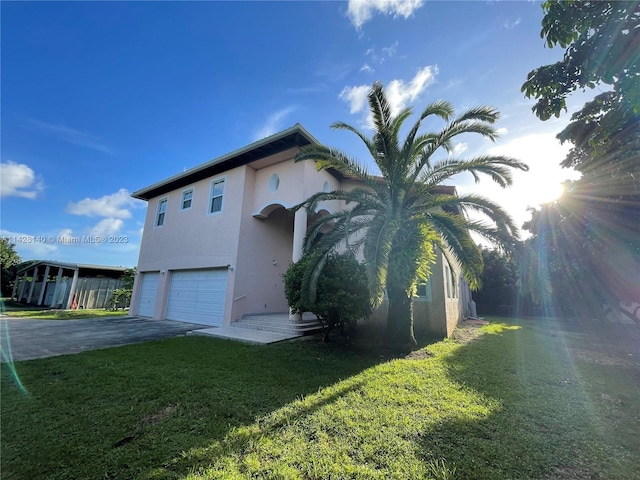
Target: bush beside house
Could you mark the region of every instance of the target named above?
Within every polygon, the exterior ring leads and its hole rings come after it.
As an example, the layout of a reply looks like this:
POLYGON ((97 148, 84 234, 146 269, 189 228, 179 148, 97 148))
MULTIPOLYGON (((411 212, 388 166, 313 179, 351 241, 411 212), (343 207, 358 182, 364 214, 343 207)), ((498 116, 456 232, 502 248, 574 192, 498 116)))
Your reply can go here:
POLYGON ((334 254, 329 257, 319 276, 315 298, 309 298, 308 286, 310 278, 310 266, 314 264, 313 253, 303 256, 299 261, 292 264, 283 276, 285 284, 285 295, 293 313, 300 314, 307 311, 314 313, 321 322, 324 328, 324 341, 328 341, 330 331, 339 328, 344 335, 348 336, 359 319, 364 317, 371 312, 365 269, 355 258, 352 254, 334 254))

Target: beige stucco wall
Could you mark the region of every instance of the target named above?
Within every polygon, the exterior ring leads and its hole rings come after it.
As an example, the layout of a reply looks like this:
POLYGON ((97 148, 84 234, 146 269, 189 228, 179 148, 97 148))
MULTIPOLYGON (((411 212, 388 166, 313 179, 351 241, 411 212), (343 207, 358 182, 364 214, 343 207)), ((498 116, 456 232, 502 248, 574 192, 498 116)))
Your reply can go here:
MULTIPOLYGON (((298 149, 291 149, 192 184, 152 199, 148 202, 137 272, 160 272, 157 297, 153 318, 165 318, 171 274, 174 270, 201 268, 229 268, 224 323, 228 324, 248 313, 286 312, 288 308, 284 294, 282 276, 292 260, 294 227, 293 214, 284 209, 300 203, 314 193, 323 190, 325 181, 332 190, 340 187, 337 179, 325 171, 318 172, 313 161, 294 163, 293 158, 298 149), (225 178, 225 186, 222 213, 208 214, 212 180, 225 178), (164 226, 155 227, 158 204, 164 198, 168 199, 164 226), (194 188, 192 207, 188 210, 180 211, 182 192, 194 188), (271 188, 271 178, 275 173, 279 178, 278 189, 271 188)), ((137 276, 130 309, 134 315, 137 311, 141 274, 137 276)), ((340 207, 340 201, 322 203, 319 209, 334 211, 340 207)))
MULTIPOLYGON (((292 149, 277 156, 273 156, 246 167, 242 216, 238 246, 238 252, 231 321, 236 320, 246 314, 284 312, 288 311, 282 276, 289 266, 293 257, 294 215, 286 209, 298 204, 314 193, 323 189, 324 183, 328 182, 331 189, 338 188, 339 182, 327 172, 318 172, 313 162, 309 161, 298 163, 293 162, 296 150, 292 149), (279 181, 276 189, 272 180, 276 174, 279 181)), ((320 207, 326 209, 337 208, 339 202, 324 202, 320 207)))
MULTIPOLYGON (((420 337, 449 337, 461 319, 460 297, 448 298, 445 283, 446 277, 445 268, 447 263, 442 252, 438 251, 436 261, 432 267, 430 279, 431 293, 431 301, 415 297, 413 303, 414 329, 415 334, 420 337)), ((383 332, 386 326, 388 306, 386 298, 381 306, 368 317, 360 322, 360 326, 368 333, 379 334, 383 332)))
MULTIPOLYGON (((248 189, 252 187, 253 203, 252 213, 256 214, 265 211, 270 206, 276 204, 289 208, 295 206, 316 193, 322 192, 326 181, 331 191, 340 188, 340 182, 326 171, 317 171, 314 162, 308 161, 297 163, 292 162, 297 150, 292 149, 287 151, 277 163, 258 168, 253 165, 248 168, 255 168, 255 180, 253 185, 247 185, 248 189), (271 180, 274 173, 279 179, 279 185, 276 191, 271 191, 270 186, 271 180)), ((341 207, 341 202, 337 201, 321 202, 320 207, 334 212, 341 207)))
MULTIPOLYGON (((141 273, 155 271, 160 271, 158 290, 153 317, 159 319, 165 318, 169 284, 172 270, 211 268, 226 268, 234 264, 237 254, 243 195, 243 187, 245 180, 245 167, 239 167, 216 176, 195 183, 191 185, 152 199, 148 202, 138 264, 138 271, 132 297, 131 312, 136 315, 139 295, 141 273), (225 178, 225 188, 221 213, 208 214, 212 181, 225 178), (154 227, 159 202, 164 198, 168 199, 164 225, 160 227, 154 227), (180 211, 182 191, 194 188, 192 207, 187 210, 180 211)), ((225 319, 230 317, 235 275, 233 270, 229 268, 228 277, 225 319)))
POLYGON ((182 192, 190 187, 180 189, 149 200, 138 265, 139 271, 213 267, 230 265, 236 257, 244 179, 244 167, 238 167, 222 175, 203 180, 193 184, 194 194, 191 210, 179 211, 182 192), (222 211, 214 214, 208 214, 211 182, 221 178, 225 178, 225 187, 222 211), (159 200, 168 197, 168 203, 164 226, 154 227, 159 200))
POLYGON ((244 187, 244 195, 241 225, 238 240, 238 254, 230 320, 236 320, 249 313, 263 313, 286 312, 288 308, 284 294, 282 275, 288 267, 291 258, 293 231, 293 215, 281 206, 272 211, 267 218, 258 218, 253 215, 256 211, 256 200, 262 204, 287 204, 295 199, 282 187, 293 180, 282 174, 285 170, 276 166, 265 167, 266 173, 247 166, 244 187), (277 191, 270 192, 268 186, 269 179, 275 171, 282 177, 277 191))

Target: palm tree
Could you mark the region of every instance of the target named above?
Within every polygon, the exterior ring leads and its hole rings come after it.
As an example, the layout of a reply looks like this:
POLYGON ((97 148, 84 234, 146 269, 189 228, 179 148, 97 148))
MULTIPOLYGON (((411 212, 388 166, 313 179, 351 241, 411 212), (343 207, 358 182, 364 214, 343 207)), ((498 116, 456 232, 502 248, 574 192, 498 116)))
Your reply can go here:
POLYGON ((466 133, 475 133, 493 140, 498 137, 492 125, 500 117, 497 111, 488 107, 473 108, 455 118, 450 102, 438 101, 428 105, 402 142, 399 137, 400 129, 412 113, 412 108, 405 108, 394 116, 381 83, 375 82, 367 97, 373 120, 374 132, 372 137, 343 122, 334 123, 331 128, 352 131, 363 141, 380 171, 380 176, 370 174, 362 165, 339 150, 321 145, 308 145, 296 155, 295 161, 315 160, 318 169, 334 169, 347 178, 355 180, 361 185, 349 191, 341 190, 317 193, 295 208, 306 208, 309 213, 314 213, 319 202, 329 200, 343 200, 349 208, 320 218, 310 228, 305 239, 305 251, 313 250, 320 253, 303 280, 303 290, 309 298, 314 299, 317 281, 326 259, 341 245, 353 250, 362 248, 373 306, 381 304, 386 290, 389 304, 386 335, 386 344, 408 351, 416 345, 413 329, 412 298, 418 280, 428 278, 429 268, 435 257, 435 248, 440 248, 449 259, 458 263, 465 278, 473 289, 478 287, 483 264, 481 253, 469 234, 473 231, 496 244, 505 247, 517 236, 517 230, 507 213, 498 205, 480 196, 445 193, 439 185, 459 173, 470 172, 478 182, 480 172, 487 175, 503 187, 511 185, 511 169, 528 170, 526 165, 514 159, 502 156, 480 156, 465 160, 453 158, 453 138, 466 133), (425 119, 436 116, 448 123, 437 133, 419 133, 425 119), (489 219, 491 223, 469 219, 466 214, 471 211, 479 212, 489 219), (449 155, 441 160, 433 161, 432 156, 442 149, 449 155), (319 235, 328 225, 332 226, 329 232, 319 235))

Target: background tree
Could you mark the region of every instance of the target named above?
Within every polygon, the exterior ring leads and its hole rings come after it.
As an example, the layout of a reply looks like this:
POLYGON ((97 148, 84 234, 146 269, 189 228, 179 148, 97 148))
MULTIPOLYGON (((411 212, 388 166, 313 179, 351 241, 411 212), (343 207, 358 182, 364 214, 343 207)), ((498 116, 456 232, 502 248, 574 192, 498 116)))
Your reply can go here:
POLYGON ((369 294, 364 266, 359 263, 352 254, 348 253, 340 255, 334 254, 328 258, 318 280, 316 299, 311 303, 305 302, 302 290, 302 280, 306 271, 313 262, 313 253, 305 254, 298 262, 292 263, 283 276, 285 287, 285 295, 293 313, 300 314, 308 311, 314 313, 321 322, 325 330, 324 341, 328 341, 330 331, 336 328, 340 328, 342 332, 348 334, 357 321, 370 313, 369 294))
POLYGON ((482 248, 482 255, 484 268, 481 277, 481 288, 473 294, 479 314, 512 314, 518 301, 519 287, 519 274, 517 264, 512 254, 495 249, 482 248))
POLYGON ((136 273, 136 267, 126 269, 120 278, 121 282, 120 288, 113 290, 111 302, 111 309, 116 310, 121 307, 126 309, 129 305, 131 300, 133 287, 136 273))
POLYGON ((559 46, 566 50, 562 61, 535 69, 529 73, 522 89, 526 96, 538 100, 532 109, 541 120, 548 120, 552 115, 558 117, 561 111, 566 109, 566 97, 577 89, 593 88, 599 85, 610 85, 619 99, 637 113, 640 109, 640 86, 638 82, 640 71, 640 4, 636 1, 561 1, 555 0, 542 2, 543 15, 541 36, 549 48, 559 46))
POLYGON ((572 116, 569 125, 557 135, 561 142, 570 142, 573 146, 561 166, 574 168, 583 174, 580 179, 566 184, 565 192, 558 202, 544 206, 533 215, 527 227, 534 233, 532 254, 537 258, 529 262, 551 276, 536 293, 554 297, 567 310, 567 299, 575 297, 574 310, 595 302, 617 304, 621 300, 636 299, 638 295, 640 260, 640 4, 636 1, 559 2, 547 0, 542 6, 545 13, 541 35, 550 47, 559 46, 565 49, 564 59, 554 64, 541 67, 530 72, 522 88, 526 96, 538 99, 532 110, 540 119, 545 120, 566 110, 566 97, 575 90, 609 85, 612 89, 598 95, 572 116), (580 295, 560 295, 557 290, 569 291, 576 284, 582 285, 580 295), (548 268, 540 264, 543 259, 551 263, 548 268))
POLYGON ((376 82, 367 96, 374 127, 372 137, 345 123, 335 123, 333 128, 351 131, 362 140, 379 170, 380 176, 372 175, 354 159, 336 149, 318 145, 307 146, 297 154, 296 161, 314 160, 318 169, 331 168, 359 182, 360 186, 348 191, 320 192, 296 207, 314 213, 319 202, 326 200, 342 200, 348 205, 347 209, 321 218, 311 226, 305 241, 307 251, 315 244, 319 252, 303 279, 303 293, 314 299, 320 273, 330 255, 341 245, 347 244, 351 250, 362 249, 373 307, 380 305, 386 290, 389 304, 385 341, 388 345, 399 350, 411 350, 416 344, 413 329, 412 299, 418 280, 428 278, 437 245, 458 263, 465 278, 473 287, 477 287, 482 269, 482 255, 469 234, 473 230, 493 242, 506 247, 516 235, 516 229, 508 215, 500 206, 480 196, 444 194, 436 187, 459 173, 469 172, 477 179, 482 172, 504 187, 511 183, 511 171, 515 168, 526 170, 526 165, 514 159, 502 156, 481 156, 464 160, 453 157, 452 146, 455 138, 470 132, 494 140, 498 137, 493 126, 499 116, 498 112, 488 107, 473 108, 456 117, 450 104, 444 101, 434 102, 425 108, 404 139, 400 140, 400 131, 413 109, 406 108, 393 115, 381 83, 376 82), (423 121, 436 117, 446 122, 440 132, 420 133, 423 121), (478 212, 488 218, 490 222, 470 220, 465 214, 470 211, 478 212), (318 234, 325 225, 332 225, 331 230, 318 239, 318 234), (442 159, 433 158, 439 152, 445 153, 442 159))
POLYGON ((11 295, 17 271, 17 267, 22 261, 20 257, 15 250, 15 244, 10 243, 8 238, 0 238, 0 252, 1 274, 1 289, 3 298, 11 295))

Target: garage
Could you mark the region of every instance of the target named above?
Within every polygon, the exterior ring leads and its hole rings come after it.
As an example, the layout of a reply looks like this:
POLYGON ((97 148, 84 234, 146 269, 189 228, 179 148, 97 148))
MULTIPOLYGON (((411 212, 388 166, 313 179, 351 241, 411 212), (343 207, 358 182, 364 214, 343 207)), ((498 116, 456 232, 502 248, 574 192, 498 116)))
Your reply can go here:
POLYGON ((147 272, 142 274, 137 316, 153 317, 156 300, 159 278, 159 272, 147 272))
POLYGON ((213 326, 222 326, 224 317, 227 282, 227 269, 207 269, 205 270, 181 270, 172 272, 171 277, 168 297, 166 319, 182 321, 213 326))

